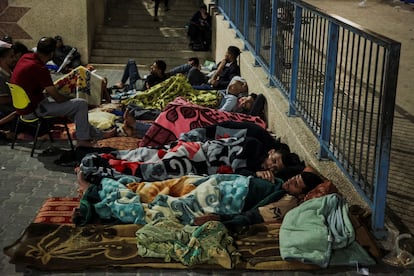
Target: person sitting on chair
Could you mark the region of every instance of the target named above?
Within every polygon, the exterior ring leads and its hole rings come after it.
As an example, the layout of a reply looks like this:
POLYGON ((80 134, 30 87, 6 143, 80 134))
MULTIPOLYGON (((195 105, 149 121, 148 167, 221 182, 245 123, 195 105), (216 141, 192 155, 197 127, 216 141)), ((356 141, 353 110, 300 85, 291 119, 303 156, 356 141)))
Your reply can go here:
POLYGON ((0 45, 0 127, 2 132, 6 138, 10 138, 13 136, 14 128, 16 124, 16 113, 12 101, 12 99, 9 88, 7 84, 10 80, 11 75, 14 68, 19 58, 24 54, 28 52, 27 47, 23 44, 19 42, 15 42, 14 44, 5 44, 0 45))
POLYGON ((12 45, 7 43, 7 44, 0 45, 0 119, 1 131, 2 135, 7 136, 6 133, 11 130, 12 127, 11 122, 14 116, 14 109, 9 89, 7 83, 10 79, 12 71, 12 66, 14 62, 14 56, 13 52, 12 45))
POLYGON ((31 103, 29 107, 23 110, 17 110, 18 115, 33 116, 37 115, 44 116, 67 116, 74 120, 76 127, 77 146, 93 147, 95 145, 94 141, 104 138, 112 137, 115 133, 115 129, 108 131, 101 131, 90 125, 88 119, 88 103, 83 99, 76 98, 68 100, 68 98, 59 93, 54 85, 49 71, 45 65, 53 56, 56 46, 56 39, 49 37, 44 37, 39 40, 36 53, 27 53, 20 58, 15 67, 9 83, 20 85, 29 96, 31 103))

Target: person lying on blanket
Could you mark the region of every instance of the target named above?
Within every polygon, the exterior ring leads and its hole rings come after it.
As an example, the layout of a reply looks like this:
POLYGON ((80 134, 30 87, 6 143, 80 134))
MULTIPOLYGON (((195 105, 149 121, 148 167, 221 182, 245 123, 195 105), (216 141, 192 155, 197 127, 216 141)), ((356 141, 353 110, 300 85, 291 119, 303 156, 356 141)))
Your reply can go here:
POLYGON ((120 101, 125 105, 134 105, 142 108, 163 110, 167 104, 171 102, 178 97, 182 97, 196 104, 203 106, 230 112, 237 112, 257 116, 261 115, 264 108, 265 101, 264 96, 260 94, 255 109, 252 104, 256 101, 257 94, 252 93, 250 98, 248 92, 248 86, 246 80, 238 76, 234 77, 226 88, 221 90, 199 90, 193 89, 186 77, 182 74, 177 74, 154 86, 145 91, 145 93, 125 94, 126 98, 120 101), (243 95, 246 98, 242 100, 243 95), (254 109, 254 113, 250 112, 254 109))
POLYGON ((190 174, 207 175, 218 173, 233 173, 256 176, 274 183, 276 174, 285 180, 303 170, 304 164, 295 153, 291 153, 287 145, 273 138, 268 131, 252 123, 242 122, 224 122, 219 125, 193 130, 191 135, 184 136, 170 144, 157 147, 141 147, 127 151, 123 150, 100 154, 94 153, 86 155, 81 161, 80 168, 86 175, 87 181, 94 181, 98 185, 101 178, 106 177, 116 178, 122 175, 131 175, 145 181, 156 181, 179 177, 190 174), (235 129, 226 128, 227 126, 235 129))
POLYGON ((303 172, 284 182, 282 179, 276 179, 275 183, 255 177, 250 177, 234 174, 216 174, 208 176, 187 175, 179 178, 155 182, 133 182, 132 178, 125 178, 116 180, 105 177, 99 185, 94 185, 85 180, 83 172, 78 170, 78 181, 82 196, 80 208, 75 215, 74 222, 78 225, 82 225, 103 220, 109 223, 126 223, 145 224, 162 217, 171 218, 185 225, 195 224, 199 225, 209 220, 220 220, 231 229, 233 226, 248 225, 271 220, 281 221, 286 212, 297 205, 298 201, 319 184, 323 182, 317 174, 309 172, 303 172), (268 204, 272 204, 269 208, 268 204))
MULTIPOLYGON (((249 193, 245 201, 246 202, 242 212, 236 215, 228 215, 208 214, 195 219, 194 224, 201 225, 207 221, 214 220, 222 221, 225 226, 232 232, 241 232, 245 226, 267 222, 282 222, 285 215, 288 211, 299 205, 307 194, 320 184, 324 182, 324 179, 314 172, 304 171, 290 178, 281 185, 280 190, 286 193, 281 196, 279 193, 277 200, 268 199, 269 196, 265 193, 267 184, 262 183, 258 186, 249 186, 249 193)), ((271 192, 270 197, 274 197, 274 192, 271 192)))

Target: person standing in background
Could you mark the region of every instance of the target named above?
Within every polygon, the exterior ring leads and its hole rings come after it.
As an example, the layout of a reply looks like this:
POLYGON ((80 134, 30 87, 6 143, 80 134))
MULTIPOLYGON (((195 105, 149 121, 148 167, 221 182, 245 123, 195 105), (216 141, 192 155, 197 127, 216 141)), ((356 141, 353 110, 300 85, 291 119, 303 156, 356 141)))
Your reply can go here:
POLYGON ((194 44, 202 45, 201 49, 206 50, 210 49, 211 41, 211 34, 212 36, 211 27, 211 16, 207 11, 207 7, 204 3, 200 8, 192 17, 189 23, 188 29, 187 33, 191 40, 190 44, 194 49, 194 44))
MULTIPOLYGON (((154 21, 158 21, 158 14, 160 2, 162 0, 154 0, 155 4, 154 9, 154 21)), ((165 11, 169 11, 170 10, 168 4, 168 0, 164 0, 165 10, 165 11)))

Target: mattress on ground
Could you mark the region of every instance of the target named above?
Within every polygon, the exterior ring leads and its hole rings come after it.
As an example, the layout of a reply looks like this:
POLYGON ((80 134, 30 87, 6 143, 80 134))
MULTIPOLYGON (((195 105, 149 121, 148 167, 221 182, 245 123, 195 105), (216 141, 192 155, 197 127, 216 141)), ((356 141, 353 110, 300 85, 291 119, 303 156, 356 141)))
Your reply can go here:
MULTIPOLYGON (((144 268, 167 269, 224 269, 220 266, 211 264, 199 264, 195 266, 189 267, 173 260, 167 262, 162 258, 156 258, 140 257, 138 253, 136 233, 142 226, 133 224, 116 225, 91 224, 77 228, 71 221, 74 209, 79 206, 79 198, 73 197, 54 197, 46 200, 40 209, 35 219, 25 230, 21 237, 12 244, 3 249, 5 255, 10 257, 10 262, 20 268, 44 271, 81 271, 91 269, 127 269, 144 268)), ((313 270, 321 268, 315 265, 283 260, 280 256, 279 245, 279 231, 282 223, 263 223, 250 226, 243 233, 233 237, 235 245, 239 254, 238 262, 234 265, 233 270, 270 270, 274 271, 293 270, 313 270)), ((376 258, 380 253, 366 227, 359 218, 351 213, 351 218, 356 229, 357 241, 376 258)))

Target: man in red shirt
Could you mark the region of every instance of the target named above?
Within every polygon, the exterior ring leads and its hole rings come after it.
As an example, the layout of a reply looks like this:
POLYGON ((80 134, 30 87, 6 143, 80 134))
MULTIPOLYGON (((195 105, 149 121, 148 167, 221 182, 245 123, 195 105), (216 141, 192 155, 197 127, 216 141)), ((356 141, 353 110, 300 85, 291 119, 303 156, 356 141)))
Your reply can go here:
POLYGON ((17 110, 17 113, 21 115, 32 116, 36 114, 43 116, 47 115, 54 116, 66 116, 73 119, 76 125, 77 146, 84 146, 89 147, 94 146, 94 141, 104 138, 108 138, 114 136, 114 130, 103 132, 90 125, 88 119, 88 103, 83 99, 69 99, 59 93, 54 85, 49 71, 45 65, 48 61, 52 59, 56 46, 56 40, 50 37, 45 37, 40 39, 37 45, 37 49, 35 53, 27 53, 20 58, 14 69, 10 82, 21 86, 27 93, 31 101, 31 105, 27 108, 23 110, 17 110))

